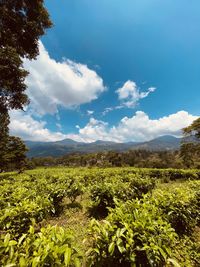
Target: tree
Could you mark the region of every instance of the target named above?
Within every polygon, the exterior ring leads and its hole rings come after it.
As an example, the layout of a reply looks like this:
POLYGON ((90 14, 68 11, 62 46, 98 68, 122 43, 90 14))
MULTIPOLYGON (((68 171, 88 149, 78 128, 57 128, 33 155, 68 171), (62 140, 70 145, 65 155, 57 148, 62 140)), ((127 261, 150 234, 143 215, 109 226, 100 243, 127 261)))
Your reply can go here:
POLYGON ((43 0, 0 0, 0 71, 1 75, 0 86, 0 112, 4 112, 10 109, 22 109, 24 105, 28 103, 28 99, 25 93, 26 87, 24 80, 28 73, 28 72, 23 69, 23 63, 22 58, 35 59, 39 52, 38 45, 39 37, 45 33, 45 29, 49 28, 52 24, 49 18, 49 15, 44 6, 43 0))
POLYGON ((192 124, 190 126, 183 128, 183 132, 186 137, 190 136, 191 137, 197 137, 195 138, 200 139, 200 118, 199 118, 195 120, 194 120, 192 124))
POLYGON ((194 120, 192 124, 187 127, 183 128, 184 140, 181 145, 180 154, 181 157, 185 166, 189 168, 190 167, 197 167, 193 165, 196 163, 194 162, 196 161, 194 160, 199 158, 200 148, 199 139, 200 141, 200 118, 199 118, 195 120, 194 120))
POLYGON ((11 136, 9 137, 8 148, 8 155, 10 156, 9 163, 13 165, 14 169, 18 169, 20 173, 22 171, 26 164, 26 156, 25 154, 28 150, 23 141, 18 137, 11 136))
POLYGON ((0 162, 0 172, 10 170, 16 169, 20 172, 22 171, 26 164, 26 157, 25 153, 26 153, 28 149, 27 148, 23 142, 19 137, 9 136, 6 141, 4 145, 4 152, 0 162))
MULTIPOLYGON (((9 127, 9 110, 16 109, 24 109, 22 108, 30 102, 25 92, 26 88, 25 79, 28 73, 23 67, 23 58, 35 59, 39 52, 38 43, 39 38, 44 34, 46 29, 52 26, 48 13, 44 6, 44 0, 0 0, 0 169, 7 161, 8 152, 7 149, 10 143, 8 125, 9 127)), ((15 144, 21 145, 19 139, 15 139, 15 144)))
POLYGON ((7 145, 9 136, 8 135, 9 115, 5 112, 5 113, 0 112, 0 173, 3 169, 5 165, 6 167, 8 159, 7 154, 7 145))
POLYGON ((194 163, 193 157, 194 153, 194 149, 195 147, 193 143, 184 143, 181 145, 180 154, 180 155, 183 161, 184 165, 188 168, 192 167, 194 163))

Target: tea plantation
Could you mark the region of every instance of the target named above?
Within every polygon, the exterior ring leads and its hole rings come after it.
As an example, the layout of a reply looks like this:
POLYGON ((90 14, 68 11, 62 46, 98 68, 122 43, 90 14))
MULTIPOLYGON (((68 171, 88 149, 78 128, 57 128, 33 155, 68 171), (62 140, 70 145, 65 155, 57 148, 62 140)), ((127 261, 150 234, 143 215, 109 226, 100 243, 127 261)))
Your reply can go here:
POLYGON ((22 174, 10 173, 0 174, 0 266, 10 267, 15 266, 20 267, 29 266, 33 267, 40 266, 80 266, 87 267, 91 266, 106 267, 122 266, 127 267, 160 267, 164 266, 185 267, 200 266, 200 171, 193 170, 118 168, 44 168, 26 171, 22 174))

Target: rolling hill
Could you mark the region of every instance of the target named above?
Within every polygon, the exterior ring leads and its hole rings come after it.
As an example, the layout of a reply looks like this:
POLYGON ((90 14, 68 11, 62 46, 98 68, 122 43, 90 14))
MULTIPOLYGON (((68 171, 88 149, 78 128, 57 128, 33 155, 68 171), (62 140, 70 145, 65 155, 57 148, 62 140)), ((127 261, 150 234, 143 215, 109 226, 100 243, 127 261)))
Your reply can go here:
POLYGON ((165 135, 167 136, 162 136, 146 142, 136 142, 120 143, 98 140, 91 143, 76 142, 76 141, 69 139, 65 139, 60 141, 52 142, 43 142, 25 141, 26 145, 29 149, 27 156, 30 157, 42 157, 51 156, 56 157, 72 153, 91 153, 105 151, 117 151, 121 152, 133 149, 138 149, 158 151, 165 150, 175 150, 180 148, 181 139, 173 136, 165 135))

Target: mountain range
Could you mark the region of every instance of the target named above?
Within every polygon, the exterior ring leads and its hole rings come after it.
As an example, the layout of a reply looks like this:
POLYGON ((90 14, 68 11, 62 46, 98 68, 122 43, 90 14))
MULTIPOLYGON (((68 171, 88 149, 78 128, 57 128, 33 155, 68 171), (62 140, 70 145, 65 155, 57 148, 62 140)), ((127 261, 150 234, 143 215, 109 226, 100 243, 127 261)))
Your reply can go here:
POLYGON ((67 154, 76 153, 92 153, 106 151, 114 151, 123 152, 129 150, 134 150, 138 149, 155 151, 159 151, 176 150, 180 148, 182 138, 178 138, 170 135, 165 135, 146 142, 135 142, 119 143, 108 141, 97 140, 97 141, 91 143, 77 142, 73 140, 69 139, 65 139, 60 141, 52 142, 25 141, 26 145, 30 151, 26 152, 28 157, 45 157, 50 156, 55 157, 62 156, 67 154))

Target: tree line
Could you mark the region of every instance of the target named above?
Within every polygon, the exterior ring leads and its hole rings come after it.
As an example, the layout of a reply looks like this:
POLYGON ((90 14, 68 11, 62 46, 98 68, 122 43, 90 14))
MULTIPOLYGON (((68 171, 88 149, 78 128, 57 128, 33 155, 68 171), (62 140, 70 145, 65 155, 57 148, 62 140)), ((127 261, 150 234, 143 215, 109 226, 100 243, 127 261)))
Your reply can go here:
POLYGON ((200 157, 200 149, 195 153, 192 151, 184 148, 185 151, 180 150, 178 151, 157 151, 137 150, 133 150, 125 152, 114 152, 116 151, 103 152, 84 154, 77 154, 79 153, 70 154, 60 157, 44 157, 32 158, 28 160, 27 166, 28 168, 43 167, 63 166, 72 167, 121 167, 126 166, 142 168, 195 168, 200 169, 199 155, 200 157))

